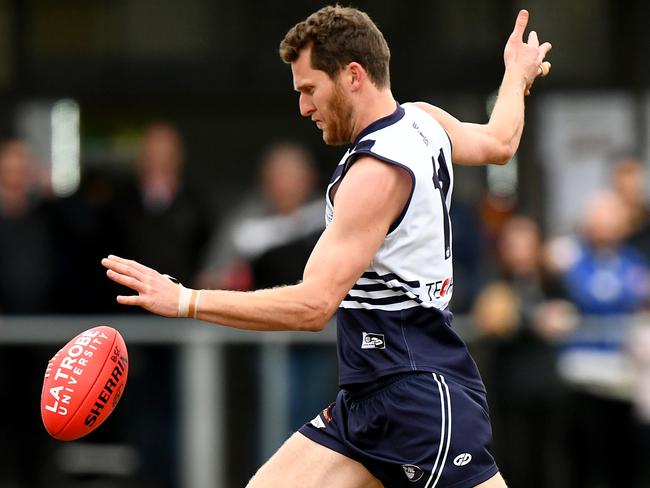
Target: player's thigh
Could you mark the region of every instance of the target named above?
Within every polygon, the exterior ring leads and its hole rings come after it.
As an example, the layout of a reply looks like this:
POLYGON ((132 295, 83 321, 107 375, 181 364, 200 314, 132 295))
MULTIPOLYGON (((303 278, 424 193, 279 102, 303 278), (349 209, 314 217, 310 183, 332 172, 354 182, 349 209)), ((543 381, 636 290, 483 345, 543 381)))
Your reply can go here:
POLYGON ((475 488, 508 488, 503 478, 499 472, 495 476, 476 486, 475 488))
POLYGON ((359 463, 317 443, 309 439, 300 433, 296 433, 262 466, 248 484, 247 488, 325 488, 329 487, 344 488, 382 488, 383 486, 370 472, 359 463))

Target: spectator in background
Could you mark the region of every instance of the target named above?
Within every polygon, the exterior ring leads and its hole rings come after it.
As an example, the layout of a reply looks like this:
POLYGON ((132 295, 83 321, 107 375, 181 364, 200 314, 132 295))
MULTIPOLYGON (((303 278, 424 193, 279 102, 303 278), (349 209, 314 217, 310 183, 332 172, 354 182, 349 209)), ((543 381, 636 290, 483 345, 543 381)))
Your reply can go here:
POLYGON ((643 162, 635 155, 625 155, 620 157, 615 161, 612 174, 612 187, 627 208, 629 219, 628 235, 626 240, 628 244, 636 249, 644 255, 650 263, 650 208, 648 207, 646 185, 646 173, 643 162))
POLYGON ((552 245, 552 259, 562 278, 569 298, 583 314, 604 315, 626 314, 636 312, 646 305, 650 294, 650 284, 648 270, 648 263, 638 251, 623 242, 630 229, 630 215, 628 207, 620 197, 613 192, 607 191, 596 194, 588 201, 581 225, 581 235, 575 238, 559 238, 552 245))
POLYGON ((323 217, 323 203, 320 198, 315 198, 317 175, 312 157, 305 148, 297 144, 282 142, 273 145, 266 149, 261 159, 258 186, 233 209, 220 230, 214 235, 210 254, 204 266, 202 281, 203 287, 240 290, 244 291, 256 288, 296 282, 302 278, 302 271, 311 250, 325 225, 323 217), (276 260, 278 252, 285 254, 276 260))
POLYGON ((579 236, 558 239, 551 246, 551 258, 565 284, 568 296, 586 318, 564 346, 560 360, 561 373, 573 387, 572 404, 570 464, 573 468, 572 488, 599 486, 617 488, 622 486, 637 487, 637 477, 646 454, 638 450, 638 425, 635 420, 631 402, 633 387, 631 366, 625 347, 627 329, 625 321, 629 315, 639 311, 647 305, 650 291, 650 273, 646 259, 636 250, 623 242, 630 228, 629 208, 615 192, 605 191, 595 195, 589 200, 582 219, 579 236))
POLYGON ((135 182, 118 201, 118 210, 122 252, 177 278, 181 282, 189 285, 194 283, 199 264, 211 230, 211 224, 206 207, 198 196, 185 185, 183 180, 184 150, 180 135, 175 127, 168 123, 156 122, 147 127, 141 142, 136 167, 137 173, 135 182))
MULTIPOLYGON (((252 286, 255 290, 296 283, 302 279, 302 274, 308 259, 325 226, 323 215, 324 205, 321 195, 316 193, 318 177, 312 157, 302 146, 288 144, 279 144, 270 148, 265 154, 261 170, 262 190, 271 211, 265 215, 244 220, 234 228, 233 237, 237 246, 247 257, 251 267, 252 286)), ((297 429, 335 394, 337 386, 336 354, 333 346, 326 347, 293 345, 290 354, 290 368, 289 427, 293 430, 297 429)))
POLYGON ((30 314, 50 312, 52 307, 52 294, 54 283, 54 252, 53 247, 50 208, 43 202, 36 180, 36 168, 28 147, 20 140, 9 140, 0 145, 0 313, 15 314, 30 314))
MULTIPOLYGON (((552 299, 559 299, 564 298, 564 289, 554 276, 549 273, 543 265, 542 252, 543 241, 538 224, 531 218, 523 216, 514 216, 505 222, 501 230, 497 243, 497 260, 500 271, 501 277, 511 284, 515 290, 521 302, 521 309, 525 319, 531 325, 536 326, 541 335, 550 339, 554 339, 552 331, 541 327, 534 317, 539 314, 539 307, 552 299)), ((565 331, 557 331, 561 334, 565 331)))
POLYGON ((527 217, 515 216, 504 222, 496 242, 499 275, 496 281, 484 288, 478 297, 473 310, 474 322, 482 336, 474 346, 491 398, 493 425, 496 435, 495 453, 505 478, 514 486, 536 488, 565 486, 566 471, 564 466, 565 394, 564 387, 556 371, 557 343, 571 329, 575 316, 572 305, 561 299, 561 288, 550 279, 542 265, 542 243, 540 231, 536 222, 527 217))
MULTIPOLYGON (((257 187, 235 208, 213 240, 212 251, 204 267, 202 287, 247 290, 296 283, 302 279, 302 272, 316 242, 325 227, 324 202, 317 192, 318 174, 311 154, 301 145, 289 142, 279 142, 268 147, 262 154, 257 187)), ((305 346, 295 345, 291 347, 289 362, 289 427, 294 430, 299 427, 335 394, 337 386, 336 352, 334 346, 305 346)), ((259 376, 259 365, 242 361, 242 354, 229 359, 239 377, 243 373, 255 378, 259 376)), ((256 444, 259 439, 248 439, 249 446, 241 446, 241 431, 250 433, 251 429, 235 429, 238 433, 231 446, 242 451, 242 456, 249 456, 251 444, 256 444)), ((246 398, 246 405, 232 405, 240 413, 255 407, 250 400, 251 391, 232 393, 232 402, 246 398)), ((260 413, 251 411, 244 420, 247 426, 260 413)), ((264 418, 269 423, 274 419, 264 418)))
MULTIPOLYGON (((26 144, 19 140, 8 140, 0 145, 0 314, 37 314, 51 312, 53 304, 52 295, 54 284, 54 252, 52 239, 51 208, 42 198, 43 189, 39 185, 35 162, 26 144)), ((43 433, 40 423, 39 400, 40 392, 37 385, 41 382, 47 353, 38 348, 4 344, 0 348, 0 370, 7 373, 0 376, 0 390, 6 393, 6 401, 0 402, 0 417, 11 420, 5 423, 0 440, 0 486, 36 486, 40 481, 40 471, 34 469, 33 459, 47 459, 45 443, 35 442, 43 433), (9 395, 18 397, 9 402, 9 395)))
MULTIPOLYGON (((135 179, 117 199, 115 209, 120 218, 113 218, 121 240, 120 246, 121 252, 174 277, 187 286, 195 283, 199 264, 212 228, 207 209, 197 194, 185 184, 183 171, 185 163, 183 142, 177 129, 168 122, 155 122, 146 127, 139 148, 135 165, 135 179)), ((177 387, 175 381, 176 348, 160 346, 143 349, 131 347, 129 353, 136 368, 131 369, 129 377, 130 388, 140 391, 145 401, 131 402, 128 418, 134 422, 128 427, 136 440, 136 445, 145 461, 142 465, 152 469, 146 473, 147 479, 155 480, 162 486, 170 486, 177 475, 173 470, 177 465, 176 411, 177 405, 177 387), (162 382, 152 381, 152 378, 167 378, 162 382), (159 425, 166 425, 165 429, 158 429, 159 425), (151 405, 157 405, 152 411, 151 405)))

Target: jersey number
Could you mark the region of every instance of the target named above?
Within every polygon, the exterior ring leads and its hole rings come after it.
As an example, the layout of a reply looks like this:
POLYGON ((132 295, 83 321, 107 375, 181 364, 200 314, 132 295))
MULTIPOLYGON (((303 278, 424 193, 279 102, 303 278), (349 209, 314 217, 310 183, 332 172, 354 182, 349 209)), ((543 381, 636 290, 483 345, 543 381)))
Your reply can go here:
POLYGON ((440 192, 443 213, 444 239, 444 253, 445 259, 451 258, 450 235, 450 221, 449 212, 446 204, 446 200, 450 185, 450 178, 445 157, 442 149, 441 148, 437 160, 438 164, 438 168, 436 171, 436 162, 434 157, 432 157, 433 167, 433 178, 432 178, 435 188, 440 192))

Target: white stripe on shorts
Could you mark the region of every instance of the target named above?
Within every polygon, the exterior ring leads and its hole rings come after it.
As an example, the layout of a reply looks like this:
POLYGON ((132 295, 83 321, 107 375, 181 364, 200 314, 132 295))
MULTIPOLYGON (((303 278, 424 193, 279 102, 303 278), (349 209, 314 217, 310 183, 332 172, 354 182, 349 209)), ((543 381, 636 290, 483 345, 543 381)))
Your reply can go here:
POLYGON ((431 475, 424 488, 435 488, 438 483, 445 465, 450 445, 451 437, 451 402, 449 389, 443 376, 432 373, 433 378, 436 382, 440 393, 441 407, 441 433, 439 449, 431 473, 431 475), (435 481, 432 480, 437 470, 435 481), (442 453, 442 461, 440 458, 442 453), (444 454, 443 452, 444 445, 444 454))

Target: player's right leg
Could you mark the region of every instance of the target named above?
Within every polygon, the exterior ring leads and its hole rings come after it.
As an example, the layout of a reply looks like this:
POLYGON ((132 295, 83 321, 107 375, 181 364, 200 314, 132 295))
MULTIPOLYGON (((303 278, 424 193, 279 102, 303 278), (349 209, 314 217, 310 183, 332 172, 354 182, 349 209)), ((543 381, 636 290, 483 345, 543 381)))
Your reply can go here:
POLYGON ((309 439, 300 433, 296 433, 262 466, 248 484, 246 488, 321 488, 325 487, 348 488, 382 488, 383 486, 368 470, 359 463, 341 454, 319 444, 309 439))
POLYGON ((495 476, 476 486, 475 488, 507 488, 505 481, 499 472, 495 476))

